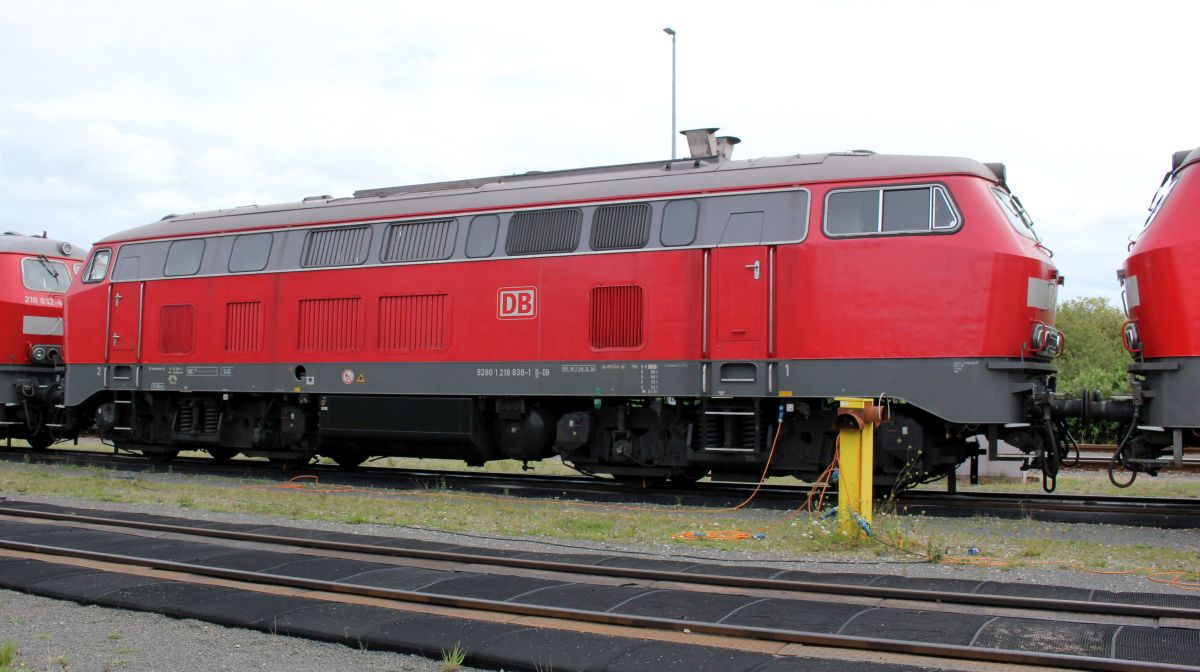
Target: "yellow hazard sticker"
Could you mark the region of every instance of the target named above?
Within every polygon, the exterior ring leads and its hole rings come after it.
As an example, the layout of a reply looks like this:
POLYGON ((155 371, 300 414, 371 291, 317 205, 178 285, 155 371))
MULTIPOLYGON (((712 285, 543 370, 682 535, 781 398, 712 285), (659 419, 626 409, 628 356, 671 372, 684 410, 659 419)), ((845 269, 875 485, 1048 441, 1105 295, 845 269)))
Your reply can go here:
POLYGON ((356 384, 364 384, 366 383, 366 379, 365 374, 361 373, 360 372, 357 376, 356 381, 355 379, 356 384))

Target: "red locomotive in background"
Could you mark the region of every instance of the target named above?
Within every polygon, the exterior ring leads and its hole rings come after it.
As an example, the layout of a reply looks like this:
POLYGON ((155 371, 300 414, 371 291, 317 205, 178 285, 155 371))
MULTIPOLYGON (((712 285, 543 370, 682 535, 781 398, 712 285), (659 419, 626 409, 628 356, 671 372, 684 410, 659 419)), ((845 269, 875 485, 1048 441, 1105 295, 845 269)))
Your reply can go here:
POLYGON ((1154 474, 1162 467, 1181 466, 1184 447, 1200 445, 1200 423, 1196 401, 1200 393, 1200 305, 1194 300, 1200 290, 1200 149, 1177 152, 1172 156, 1172 165, 1154 199, 1145 227, 1130 247, 1130 253, 1119 273, 1129 319, 1122 328, 1125 345, 1137 360, 1128 368, 1133 376, 1133 396, 1127 403, 1127 412, 1120 418, 1130 423, 1110 467, 1110 476, 1117 485, 1129 485, 1140 471, 1154 474), (1117 469, 1127 470, 1128 478, 1114 476, 1117 469))
POLYGON ((814 477, 830 462, 835 447, 833 397, 860 396, 888 399, 893 420, 877 430, 877 479, 904 485, 945 475, 978 449, 979 438, 1006 441, 1030 453, 1051 478, 1068 439, 1051 412, 1050 361, 1064 345, 1053 324, 1059 276, 1023 209, 1006 187, 1003 166, 955 158, 880 155, 863 151, 731 161, 732 140, 707 130, 688 132, 693 158, 360 191, 351 198, 312 197, 298 203, 191 214, 118 233, 97 243, 67 299, 65 403, 79 426, 92 423, 119 447, 167 460, 183 449, 205 449, 218 459, 244 453, 292 463, 322 454, 349 466, 378 455, 452 457, 475 464, 495 459, 535 460, 557 456, 583 471, 635 478, 692 480, 707 474, 761 474, 774 444, 770 473, 814 477))
POLYGON ((83 257, 71 244, 46 238, 7 233, 0 235, 0 275, 3 279, 0 306, 6 328, 0 330, 0 401, 3 405, 0 414, 0 426, 4 427, 6 439, 24 439, 35 449, 47 448, 59 434, 61 424, 55 416, 55 405, 61 403, 60 391, 63 372, 64 298, 83 257))

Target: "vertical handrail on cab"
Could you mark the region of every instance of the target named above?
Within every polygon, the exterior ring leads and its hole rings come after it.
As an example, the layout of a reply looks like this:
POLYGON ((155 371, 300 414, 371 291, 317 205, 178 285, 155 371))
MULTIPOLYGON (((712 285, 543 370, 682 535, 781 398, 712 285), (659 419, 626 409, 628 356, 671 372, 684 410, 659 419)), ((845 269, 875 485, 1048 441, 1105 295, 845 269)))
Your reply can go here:
POLYGON ((702 296, 702 347, 701 358, 708 358, 709 354, 709 348, 708 344, 709 334, 709 328, 710 258, 711 250, 706 247, 703 251, 703 273, 702 296))
MULTIPOLYGON (((709 334, 710 258, 711 250, 706 247, 703 251, 702 311, 702 337, 701 342, 702 346, 701 359, 707 359, 709 355, 709 334)), ((702 394, 709 394, 709 362, 704 362, 701 368, 702 382, 701 386, 702 394)))
POLYGON ((110 345, 109 340, 111 337, 111 320, 113 287, 110 281, 107 288, 106 311, 106 318, 104 334, 104 362, 107 367, 110 360, 110 345))
POLYGON ((767 356, 770 358, 775 356, 775 272, 776 246, 773 245, 768 247, 768 339, 767 356))
MULTIPOLYGON (((776 288, 776 260, 777 246, 773 245, 768 247, 768 303, 767 338, 768 342, 767 351, 767 357, 772 360, 776 355, 776 319, 776 300, 775 296, 776 288)), ((775 382, 776 374, 776 364, 773 360, 767 363, 767 394, 774 394, 776 390, 775 382)))
POLYGON ((139 299, 137 332, 136 351, 136 362, 140 364, 142 357, 143 318, 144 304, 144 295, 145 281, 139 282, 139 299))

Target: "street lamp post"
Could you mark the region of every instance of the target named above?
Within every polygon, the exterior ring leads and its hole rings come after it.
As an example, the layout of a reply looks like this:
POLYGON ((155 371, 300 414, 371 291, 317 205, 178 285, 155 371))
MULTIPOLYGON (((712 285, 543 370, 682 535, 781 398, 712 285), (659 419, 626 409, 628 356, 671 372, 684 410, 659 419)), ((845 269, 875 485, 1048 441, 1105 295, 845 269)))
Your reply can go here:
POLYGON ((673 161, 676 157, 676 31, 669 27, 663 29, 663 32, 671 36, 672 42, 672 62, 671 85, 671 157, 673 161))

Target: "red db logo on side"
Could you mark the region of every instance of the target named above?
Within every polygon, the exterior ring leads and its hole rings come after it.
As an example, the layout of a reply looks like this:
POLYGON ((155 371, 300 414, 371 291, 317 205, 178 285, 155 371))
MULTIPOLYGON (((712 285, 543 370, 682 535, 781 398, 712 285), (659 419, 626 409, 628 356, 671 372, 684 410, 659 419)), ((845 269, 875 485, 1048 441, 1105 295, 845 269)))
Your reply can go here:
POLYGON ((537 316, 536 297, 536 287, 516 287, 514 288, 501 288, 498 292, 497 314, 499 319, 533 319, 537 316))

